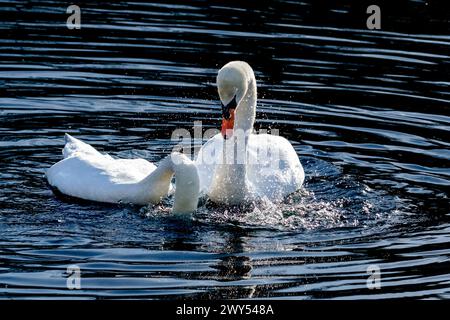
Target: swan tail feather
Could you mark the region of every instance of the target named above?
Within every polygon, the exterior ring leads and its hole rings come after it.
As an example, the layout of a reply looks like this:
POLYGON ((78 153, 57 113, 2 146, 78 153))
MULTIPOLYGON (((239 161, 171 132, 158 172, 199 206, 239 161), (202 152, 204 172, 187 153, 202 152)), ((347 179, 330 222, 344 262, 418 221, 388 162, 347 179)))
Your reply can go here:
POLYGON ((73 156, 75 154, 84 153, 82 154, 96 155, 100 155, 102 154, 95 149, 95 148, 88 144, 80 140, 75 138, 69 134, 65 133, 65 145, 62 151, 63 157, 66 158, 73 156))

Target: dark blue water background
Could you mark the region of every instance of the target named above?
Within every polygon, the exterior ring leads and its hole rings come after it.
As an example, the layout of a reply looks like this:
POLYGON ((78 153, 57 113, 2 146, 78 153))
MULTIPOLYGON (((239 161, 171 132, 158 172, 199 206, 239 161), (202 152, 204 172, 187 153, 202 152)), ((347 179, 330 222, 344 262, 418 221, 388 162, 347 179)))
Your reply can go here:
POLYGON ((407 297, 450 298, 450 228, 449 217, 450 103, 449 90, 450 42, 448 12, 435 1, 408 1, 402 9, 382 7, 382 30, 366 30, 364 6, 338 0, 329 5, 319 1, 208 2, 187 1, 146 4, 139 2, 81 2, 82 30, 67 30, 66 1, 0 1, 0 42, 0 298, 284 298, 307 299, 315 298, 366 299, 407 297), (215 86, 215 74, 224 63, 238 59, 248 61, 254 68, 258 83, 259 97, 256 128, 276 128, 292 142, 306 171, 305 188, 279 205, 262 204, 246 212, 234 212, 202 204, 189 225, 169 218, 170 199, 155 207, 115 206, 78 202, 56 196, 46 185, 45 170, 62 158, 63 133, 69 133, 114 156, 127 158, 142 157, 157 163, 176 144, 169 138, 176 127, 191 130, 195 121, 202 121, 203 129, 219 127, 220 107, 215 86), (81 290, 66 289, 67 266, 77 264, 82 271, 81 290), (382 289, 370 291, 366 285, 369 265, 378 265, 382 274, 382 289))

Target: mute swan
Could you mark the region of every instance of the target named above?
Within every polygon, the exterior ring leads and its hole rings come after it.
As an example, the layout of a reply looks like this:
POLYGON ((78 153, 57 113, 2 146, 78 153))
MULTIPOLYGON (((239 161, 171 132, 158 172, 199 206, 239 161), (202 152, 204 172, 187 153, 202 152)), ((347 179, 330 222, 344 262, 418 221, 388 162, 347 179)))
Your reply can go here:
POLYGON ((205 143, 200 150, 195 161, 200 178, 201 191, 207 194, 212 201, 220 204, 233 205, 264 198, 274 202, 280 201, 287 195, 296 191, 302 186, 304 179, 304 170, 294 149, 288 140, 282 137, 268 134, 252 134, 253 126, 255 121, 257 96, 256 80, 252 68, 244 61, 232 61, 221 68, 218 73, 217 80, 218 93, 222 104, 222 130, 205 143))
POLYGON ((102 154, 91 146, 67 134, 65 138, 66 145, 63 150, 64 159, 51 166, 46 174, 49 184, 64 194, 87 200, 110 203, 116 203, 121 202, 142 205, 159 202, 163 197, 167 196, 171 188, 171 179, 175 173, 175 187, 174 204, 172 209, 173 213, 188 213, 196 211, 199 193, 199 179, 196 168, 193 162, 183 154, 175 152, 165 158, 158 167, 143 159, 114 159, 110 156, 102 154))

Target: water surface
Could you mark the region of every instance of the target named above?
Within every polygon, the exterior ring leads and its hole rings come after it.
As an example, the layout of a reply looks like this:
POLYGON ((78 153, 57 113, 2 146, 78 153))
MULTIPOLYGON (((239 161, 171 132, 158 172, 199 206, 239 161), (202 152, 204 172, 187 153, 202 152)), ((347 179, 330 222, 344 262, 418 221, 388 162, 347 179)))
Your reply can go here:
POLYGON ((0 298, 277 298, 310 299, 450 298, 450 253, 449 188, 450 184, 449 97, 450 36, 447 11, 433 1, 404 1, 406 10, 385 10, 382 31, 365 29, 365 7, 342 1, 327 5, 305 1, 266 1, 259 6, 237 2, 184 1, 147 4, 136 2, 92 2, 82 5, 82 30, 68 30, 65 25, 67 3, 56 1, 1 1, 0 51, 0 298), (248 61, 256 72, 259 96, 256 129, 276 128, 293 144, 306 171, 305 187, 281 204, 261 204, 245 213, 211 207, 203 202, 190 225, 169 218, 170 198, 159 206, 140 207, 83 203, 56 196, 46 184, 45 171, 61 158, 65 131, 116 157, 130 158, 141 157, 156 163, 171 151, 176 142, 170 140, 173 129, 185 128, 193 132, 194 121, 201 121, 204 130, 220 126, 220 107, 215 86, 215 75, 222 64, 237 59, 248 61), (67 267, 74 264, 82 269, 81 291, 66 289, 67 267), (381 290, 367 289, 367 267, 377 265, 382 273, 381 290))

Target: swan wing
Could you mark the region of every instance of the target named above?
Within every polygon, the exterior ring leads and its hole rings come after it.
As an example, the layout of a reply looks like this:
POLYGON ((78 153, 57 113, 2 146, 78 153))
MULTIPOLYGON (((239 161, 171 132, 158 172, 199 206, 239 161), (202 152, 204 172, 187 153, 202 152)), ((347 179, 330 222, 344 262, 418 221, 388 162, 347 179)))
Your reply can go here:
POLYGON ((265 134, 250 135, 248 147, 248 158, 247 175, 248 179, 259 198, 266 198, 272 201, 280 201, 286 196, 296 191, 302 186, 304 179, 304 171, 297 154, 295 150, 289 141, 283 137, 265 134))
POLYGON ((222 153, 223 147, 223 139, 221 134, 219 133, 208 140, 201 148, 197 154, 195 161, 197 168, 200 180, 200 187, 201 193, 206 194, 212 182, 213 177, 214 173, 219 157, 222 153))

